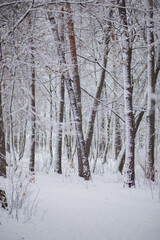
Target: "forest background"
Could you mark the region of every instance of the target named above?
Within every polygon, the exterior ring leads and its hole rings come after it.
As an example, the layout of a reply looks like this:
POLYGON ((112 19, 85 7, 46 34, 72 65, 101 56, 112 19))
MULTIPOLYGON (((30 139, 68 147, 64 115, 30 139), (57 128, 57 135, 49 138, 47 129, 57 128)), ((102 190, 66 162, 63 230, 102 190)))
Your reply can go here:
MULTIPOLYGON (((160 132, 160 80, 159 76, 160 64, 160 4, 158 0, 117 0, 85 1, 81 0, 65 1, 45 1, 34 0, 18 1, 0 0, 0 75, 1 79, 0 90, 0 174, 1 178, 8 178, 29 171, 32 180, 38 171, 69 175, 75 173, 86 180, 90 180, 93 174, 116 173, 120 172, 124 177, 124 186, 135 187, 140 178, 158 184, 159 180, 160 132)), ((3 207, 7 207, 5 188, 1 186, 0 196, 3 207)))

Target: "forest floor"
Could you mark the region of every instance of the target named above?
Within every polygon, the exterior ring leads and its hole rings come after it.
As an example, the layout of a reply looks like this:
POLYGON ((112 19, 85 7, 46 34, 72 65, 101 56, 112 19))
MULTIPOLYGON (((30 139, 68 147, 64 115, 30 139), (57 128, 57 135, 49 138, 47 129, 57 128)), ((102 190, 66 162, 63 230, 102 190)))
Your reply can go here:
POLYGON ((124 188, 123 183, 118 181, 118 177, 113 181, 105 175, 97 175, 93 176, 92 181, 87 182, 80 178, 74 175, 59 175, 38 173, 35 180, 29 180, 32 184, 31 189, 31 196, 26 206, 19 210, 13 210, 12 217, 2 209, 0 211, 0 239, 3 240, 87 240, 144 240, 160 240, 160 203, 158 195, 158 189, 153 190, 149 185, 145 185, 137 184, 136 188, 132 189, 124 188), (38 192, 38 198, 35 197, 38 192), (15 218, 16 214, 18 219, 15 218))

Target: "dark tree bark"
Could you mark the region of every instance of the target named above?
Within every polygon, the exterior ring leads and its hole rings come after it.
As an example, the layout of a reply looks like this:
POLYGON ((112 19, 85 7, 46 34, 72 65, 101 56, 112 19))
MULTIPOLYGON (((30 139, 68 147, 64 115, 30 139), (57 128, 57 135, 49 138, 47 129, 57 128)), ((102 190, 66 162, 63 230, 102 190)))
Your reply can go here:
POLYGON ((60 174, 62 173, 62 139, 63 127, 63 123, 64 107, 64 95, 65 91, 64 84, 64 76, 63 74, 61 78, 60 93, 60 103, 59 108, 58 125, 58 131, 57 142, 56 151, 55 168, 54 167, 55 171, 56 172, 60 174))
MULTIPOLYGON (((76 44, 75 33, 74 28, 74 24, 72 18, 72 12, 71 8, 70 3, 68 3, 66 4, 66 8, 68 15, 67 20, 68 30, 68 34, 70 46, 70 50, 72 65, 73 86, 74 88, 77 104, 78 109, 81 121, 82 123, 82 113, 81 98, 81 94, 80 81, 78 65, 77 55, 76 44)), ((82 159, 80 146, 79 145, 78 141, 75 143, 77 144, 77 148, 78 162, 79 176, 83 177, 83 168, 81 159, 82 159)))
MULTIPOLYGON (((50 131, 49 145, 50 155, 49 166, 47 170, 48 173, 49 171, 49 170, 53 162, 53 127, 52 123, 53 119, 53 107, 52 92, 53 92, 52 85, 52 80, 51 75, 52 74, 48 73, 49 79, 49 95, 50 111, 50 124, 51 122, 50 131)), ((37 132, 36 135, 37 137, 37 132)))
MULTIPOLYGON (((35 81, 36 83, 35 76, 35 60, 34 51, 35 51, 33 39, 31 36, 30 46, 31 44, 31 144, 30 161, 29 170, 34 173, 35 169, 35 156, 36 138, 36 104, 35 87, 35 81)), ((30 24, 29 24, 32 28, 32 23, 33 19, 30 19, 30 24)), ((29 17, 32 18, 32 16, 29 17)))
POLYGON ((120 152, 122 146, 121 133, 121 128, 119 119, 116 115, 115 118, 115 158, 116 160, 120 152))
MULTIPOLYGON (((0 38, 0 177, 4 177, 5 178, 7 177, 6 170, 7 163, 6 160, 6 156, 5 139, 5 135, 3 123, 3 113, 2 96, 1 86, 2 82, 3 74, 2 57, 2 52, 1 39, 1 35, 0 38)), ((5 208, 8 206, 7 202, 6 195, 5 191, 0 189, 0 202, 2 207, 5 208)))
POLYGON ((27 127, 27 117, 24 121, 24 123, 21 130, 20 129, 20 133, 19 136, 20 134, 19 139, 19 159, 20 161, 23 157, 25 150, 26 141, 27 127))
POLYGON ((124 90, 124 94, 125 116, 125 120, 126 142, 126 146, 125 165, 125 169, 126 173, 125 174, 126 178, 125 180, 125 184, 129 187, 135 186, 135 178, 134 161, 135 155, 134 150, 135 152, 134 124, 134 119, 132 101, 132 90, 131 71, 131 67, 132 49, 130 43, 130 42, 127 19, 126 9, 126 5, 125 0, 119 1, 121 0, 118 0, 119 8, 119 13, 121 24, 122 51, 123 59, 123 68, 124 90))
POLYGON ((148 63, 147 67, 148 71, 148 93, 147 114, 147 149, 146 170, 146 174, 147 178, 153 180, 154 182, 154 162, 155 154, 154 150, 155 140, 155 93, 155 86, 156 84, 154 71, 155 61, 154 37, 154 33, 153 4, 153 0, 148 0, 148 26, 147 33, 148 53, 148 63))
POLYGON ((82 119, 81 97, 81 95, 80 80, 78 66, 76 42, 75 36, 74 25, 72 17, 72 10, 70 4, 71 3, 67 3, 66 5, 66 9, 68 14, 67 20, 68 30, 68 34, 70 46, 70 50, 72 65, 72 66, 73 84, 76 97, 79 113, 82 119))
POLYGON ((1 40, 1 35, 0 37, 0 75, 1 73, 0 78, 0 176, 6 177, 6 167, 7 165, 6 160, 6 156, 5 139, 5 135, 3 123, 3 114, 2 97, 2 92, 1 87, 3 75, 2 57, 2 53, 1 40))

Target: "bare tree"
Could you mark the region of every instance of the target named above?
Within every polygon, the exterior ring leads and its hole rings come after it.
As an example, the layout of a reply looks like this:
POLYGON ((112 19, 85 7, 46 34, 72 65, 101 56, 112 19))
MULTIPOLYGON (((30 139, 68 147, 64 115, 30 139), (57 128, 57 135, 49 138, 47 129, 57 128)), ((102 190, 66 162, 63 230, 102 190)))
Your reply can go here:
MULTIPOLYGON (((35 102, 36 104, 35 89, 35 81, 36 83, 35 76, 35 59, 34 52, 35 50, 33 36, 31 36, 30 44, 31 56, 31 148, 30 159, 30 163, 29 167, 30 171, 34 172, 35 170, 35 156, 36 138, 36 109, 35 102)), ((33 21, 35 20, 32 14, 30 14, 29 19, 29 25, 33 31, 33 29, 32 29, 34 24, 33 21)), ((33 33, 32 31, 31 35, 33 35, 33 33)))
MULTIPOLYGON (((77 105, 80 117, 81 123, 82 126, 82 113, 81 96, 80 79, 78 65, 77 52, 75 35, 74 24, 72 17, 72 11, 70 3, 66 3, 67 18, 68 34, 70 47, 70 51, 72 66, 73 84, 74 89, 77 103, 77 105)), ((79 176, 82 176, 83 178, 83 168, 81 158, 82 158, 81 154, 81 150, 78 141, 76 142, 77 146, 78 163, 79 167, 78 168, 79 172, 79 176)))
POLYGON ((135 186, 135 178, 134 161, 135 155, 134 150, 135 152, 134 125, 134 119, 132 101, 132 90, 131 69, 132 49, 130 41, 130 37, 127 20, 126 6, 126 2, 127 1, 123 0, 122 1, 118 0, 119 8, 120 24, 121 22, 120 28, 121 26, 121 38, 123 62, 122 61, 123 66, 123 70, 124 90, 124 94, 125 116, 125 121, 126 143, 126 148, 125 165, 126 177, 125 184, 130 187, 135 186))
MULTIPOLYGON (((2 59, 3 61, 2 54, 1 38, 1 34, 0 36, 0 177, 2 177, 6 178, 7 174, 6 173, 6 165, 7 167, 6 156, 5 139, 5 135, 3 123, 3 112, 2 95, 1 87, 3 76, 3 68, 2 59)), ((5 208, 7 207, 6 196, 5 191, 0 189, 0 203, 2 203, 2 207, 5 208)))
POLYGON ((148 15, 147 13, 148 19, 147 33, 148 53, 148 63, 147 67, 148 71, 148 92, 147 113, 147 150, 146 171, 146 177, 154 181, 154 159, 155 153, 154 155, 155 131, 155 84, 156 84, 154 71, 155 65, 155 57, 154 36, 154 29, 153 8, 153 0, 148 0, 148 15))

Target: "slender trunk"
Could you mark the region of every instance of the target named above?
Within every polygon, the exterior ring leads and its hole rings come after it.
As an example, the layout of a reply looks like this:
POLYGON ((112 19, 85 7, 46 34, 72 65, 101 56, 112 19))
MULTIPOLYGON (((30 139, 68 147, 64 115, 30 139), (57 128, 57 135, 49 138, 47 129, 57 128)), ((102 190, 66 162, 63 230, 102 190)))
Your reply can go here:
POLYGON ((59 173, 60 175, 62 172, 62 142, 63 125, 64 106, 64 90, 65 92, 64 85, 64 77, 63 74, 61 78, 60 95, 60 104, 59 108, 58 125, 58 129, 57 144, 56 151, 55 168, 55 172, 59 173))
POLYGON ((23 121, 25 121, 20 132, 19 141, 19 159, 20 161, 23 157, 25 149, 26 142, 26 138, 27 126, 27 118, 23 121))
POLYGON ((49 92, 50 96, 50 124, 51 122, 50 133, 49 146, 50 152, 50 156, 49 169, 51 165, 52 165, 53 161, 53 124, 52 126, 53 122, 52 124, 53 118, 53 108, 52 93, 52 82, 51 77, 49 74, 50 82, 50 88, 49 92))
MULTIPOLYGON (((115 115, 114 118, 114 132, 115 130, 114 134, 114 138, 113 136, 114 142, 113 140, 114 148, 114 159, 116 160, 121 150, 122 146, 121 131, 120 119, 115 115)), ((114 61, 113 65, 114 71, 114 76, 115 80, 117 78, 116 69, 116 59, 114 56, 114 61)), ((115 103, 115 110, 116 108, 118 113, 120 112, 119 107, 119 105, 117 101, 115 103)), ((114 83, 114 88, 117 93, 117 86, 115 82, 114 83)))
POLYGON ((123 70, 124 90, 124 94, 125 116, 125 120, 126 142, 126 147, 125 168, 125 184, 130 187, 135 186, 135 177, 134 162, 135 152, 134 154, 135 149, 134 128, 134 119, 132 101, 132 92, 131 71, 131 63, 132 51, 129 40, 129 36, 127 20, 126 7, 125 0, 120 1, 118 0, 119 8, 119 14, 121 21, 121 30, 122 44, 123 66, 123 70))
POLYGON ((155 140, 155 94, 155 83, 154 72, 155 54, 154 43, 154 39, 153 10, 153 0, 149 0, 148 3, 148 27, 147 32, 148 52, 148 66, 147 64, 148 70, 148 94, 147 113, 147 150, 146 169, 146 174, 147 178, 153 180, 154 182, 154 160, 155 154, 154 150, 155 140))
MULTIPOLYGON (((72 137, 70 132, 72 128, 72 124, 71 127, 69 124, 69 129, 67 129, 67 125, 65 124, 67 124, 66 119, 66 113, 64 110, 64 116, 65 128, 65 132, 69 132, 69 134, 65 134, 65 143, 67 152, 67 156, 68 162, 73 162, 73 153, 72 148, 73 150, 72 141, 72 137)), ((69 112, 69 123, 73 124, 72 123, 70 110, 69 112)))
POLYGON ((10 106, 9 110, 10 108, 10 145, 11 155, 11 159, 13 159, 13 164, 15 172, 17 169, 17 163, 15 151, 14 135, 14 128, 13 124, 12 109, 14 95, 14 91, 15 83, 13 83, 12 93, 11 94, 10 106))
MULTIPOLYGON (((2 57, 1 39, 1 35, 0 37, 0 176, 4 177, 5 178, 7 177, 6 168, 7 164, 6 159, 6 154, 5 139, 5 135, 3 121, 3 112, 2 95, 1 87, 3 75, 2 57)), ((7 202, 6 195, 5 191, 0 189, 0 203, 3 208, 6 208, 8 206, 7 202)))
POLYGON ((103 160, 102 164, 105 164, 107 161, 107 154, 109 150, 110 140, 110 130, 111 120, 112 112, 109 117, 108 115, 107 131, 107 142, 104 153, 103 160))
POLYGON ((5 134, 3 124, 3 111, 2 102, 1 87, 1 82, 0 84, 0 176, 6 177, 6 167, 7 165, 6 160, 6 156, 5 141, 5 134))
POLYGON ((2 97, 2 93, 1 89, 3 74, 2 58, 2 54, 1 41, 1 35, 0 37, 0 75, 1 73, 0 78, 0 176, 6 177, 6 165, 7 167, 6 159, 6 155, 5 140, 5 136, 3 120, 3 112, 2 97))
MULTIPOLYGON (((64 76, 62 73, 61 77, 60 90, 60 102, 59 107, 58 124, 58 131, 57 140, 56 145, 57 143, 56 150, 56 155, 55 162, 54 171, 60 174, 62 173, 62 138, 63 128, 64 110, 64 98, 65 94, 64 81, 64 76)), ((61 12, 62 11, 61 17, 61 21, 60 34, 60 38, 62 46, 63 49, 64 47, 64 39, 65 41, 64 32, 64 13, 63 15, 64 10, 62 6, 61 12)))
POLYGON ((36 132, 36 105, 35 88, 35 63, 34 48, 34 44, 33 39, 32 37, 30 42, 31 46, 31 144, 30 161, 29 170, 32 172, 36 171, 35 170, 35 156, 36 138, 35 136, 36 132))
POLYGON ((115 158, 116 160, 120 152, 122 146, 121 133, 121 128, 119 119, 116 115, 115 118, 115 158))

